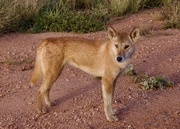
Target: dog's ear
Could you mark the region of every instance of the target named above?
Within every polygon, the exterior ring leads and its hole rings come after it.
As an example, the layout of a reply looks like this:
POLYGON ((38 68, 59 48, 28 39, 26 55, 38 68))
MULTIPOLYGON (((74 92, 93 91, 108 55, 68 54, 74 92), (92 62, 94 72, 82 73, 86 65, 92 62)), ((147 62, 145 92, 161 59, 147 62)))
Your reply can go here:
POLYGON ((109 39, 111 39, 117 36, 117 32, 111 27, 110 26, 107 28, 107 32, 109 39))
POLYGON ((138 38, 139 40, 140 34, 140 30, 137 28, 135 28, 131 31, 130 36, 131 39, 134 43, 137 42, 138 38))

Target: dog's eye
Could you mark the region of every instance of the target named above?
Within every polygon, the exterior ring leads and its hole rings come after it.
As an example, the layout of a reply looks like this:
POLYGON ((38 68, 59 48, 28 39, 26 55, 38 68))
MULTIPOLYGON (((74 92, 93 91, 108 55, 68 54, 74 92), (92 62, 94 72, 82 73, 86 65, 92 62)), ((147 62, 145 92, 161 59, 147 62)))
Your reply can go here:
POLYGON ((118 46, 119 45, 115 44, 115 47, 118 48, 118 46))
POLYGON ((124 49, 125 49, 129 48, 129 45, 125 45, 124 49))

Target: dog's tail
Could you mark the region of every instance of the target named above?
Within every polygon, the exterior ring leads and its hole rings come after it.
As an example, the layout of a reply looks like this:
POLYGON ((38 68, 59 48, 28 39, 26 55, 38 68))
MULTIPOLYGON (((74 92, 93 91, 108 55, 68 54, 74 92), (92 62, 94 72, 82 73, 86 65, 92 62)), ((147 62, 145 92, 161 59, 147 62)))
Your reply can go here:
POLYGON ((36 56, 35 67, 33 73, 33 74, 30 81, 31 86, 32 86, 40 79, 41 75, 41 68, 40 55, 41 54, 40 51, 37 50, 36 56))

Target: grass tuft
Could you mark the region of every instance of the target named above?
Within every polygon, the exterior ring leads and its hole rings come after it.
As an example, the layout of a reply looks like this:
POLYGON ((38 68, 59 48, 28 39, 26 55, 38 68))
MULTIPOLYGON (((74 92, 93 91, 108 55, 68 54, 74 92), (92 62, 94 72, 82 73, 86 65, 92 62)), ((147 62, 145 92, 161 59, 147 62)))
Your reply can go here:
POLYGON ((163 89, 165 87, 170 87, 174 86, 174 82, 171 81, 166 78, 162 77, 152 76, 151 77, 146 73, 140 74, 142 73, 138 73, 134 70, 132 65, 129 65, 125 72, 128 76, 129 75, 134 83, 138 83, 143 90, 158 89, 163 89))
POLYGON ((169 5, 165 5, 162 9, 162 13, 161 13, 165 20, 166 18, 167 20, 164 26, 165 29, 170 28, 179 28, 180 30, 180 1, 178 0, 176 0, 169 5))
POLYGON ((41 2, 38 2, 34 0, 28 0, 24 1, 18 0, 0 0, 0 18, 1 16, 0 25, 0 32, 18 31, 26 31, 31 27, 33 23, 33 19, 35 16, 43 6, 48 0, 41 0, 41 2))
POLYGON ((18 66, 24 63, 29 64, 33 63, 34 62, 34 58, 30 57, 24 58, 23 60, 15 59, 8 57, 7 57, 2 61, 0 61, 0 63, 5 64, 11 66, 18 66))
POLYGON ((162 6, 160 11, 155 12, 153 15, 154 19, 157 20, 165 21, 164 27, 165 29, 172 28, 179 28, 180 30, 180 1, 176 0, 172 1, 171 3, 167 3, 163 5, 165 6, 162 6))
POLYGON ((4 61, 0 63, 3 63, 7 65, 12 65, 13 66, 21 64, 20 63, 20 62, 14 59, 6 57, 4 61))

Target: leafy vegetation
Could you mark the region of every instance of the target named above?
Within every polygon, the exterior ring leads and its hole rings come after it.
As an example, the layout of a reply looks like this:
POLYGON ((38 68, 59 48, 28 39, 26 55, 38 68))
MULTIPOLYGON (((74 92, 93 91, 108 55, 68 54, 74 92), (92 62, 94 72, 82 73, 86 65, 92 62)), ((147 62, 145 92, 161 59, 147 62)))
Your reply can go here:
POLYGON ((31 24, 34 24, 30 21, 34 18, 35 14, 37 14, 42 6, 42 5, 37 6, 36 3, 33 3, 29 0, 29 1, 11 0, 0 0, 0 18, 1 16, 0 25, 0 32, 14 31, 18 31, 22 29, 25 31, 29 28, 31 24))
POLYGON ((145 6, 149 8, 159 7, 162 6, 171 4, 174 0, 145 0, 145 6))
POLYGON ((162 8, 162 12, 161 13, 164 18, 167 19, 167 22, 166 22, 164 27, 167 28, 179 28, 180 30, 180 1, 177 0, 175 1, 171 4, 170 5, 166 5, 162 8))
POLYGON ((106 22, 112 17, 124 15, 135 12, 144 8, 151 8, 159 6, 163 6, 164 10, 164 15, 168 20, 164 28, 179 28, 179 12, 180 5, 178 0, 158 0, 154 1, 150 0, 135 0, 137 1, 129 0, 37 0, 39 1, 33 0, 28 0, 24 1, 20 0, 0 0, 0 18, 1 16, 0 25, 0 32, 19 31, 41 32, 46 31, 67 31, 67 32, 71 31, 81 33, 91 32, 95 31, 102 30, 106 27, 106 22))
POLYGON ((31 28, 32 33, 33 32, 52 31, 62 32, 63 31, 69 32, 71 31, 79 33, 93 32, 98 30, 102 30, 105 28, 107 20, 107 18, 97 15, 99 14, 94 14, 91 12, 84 12, 80 11, 74 12, 67 12, 67 13, 56 11, 58 10, 52 10, 48 9, 50 10, 43 11, 38 15, 37 15, 35 19, 34 24, 31 28))
POLYGON ((127 75, 131 76, 131 78, 134 83, 138 83, 143 90, 158 89, 160 88, 161 89, 164 87, 170 87, 174 86, 174 82, 171 81, 163 77, 161 77, 151 76, 151 77, 146 73, 140 74, 142 73, 138 73, 134 70, 132 65, 129 65, 125 72, 127 75))

